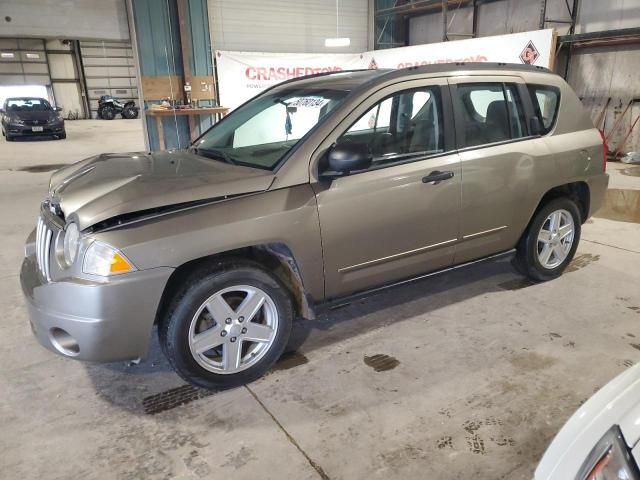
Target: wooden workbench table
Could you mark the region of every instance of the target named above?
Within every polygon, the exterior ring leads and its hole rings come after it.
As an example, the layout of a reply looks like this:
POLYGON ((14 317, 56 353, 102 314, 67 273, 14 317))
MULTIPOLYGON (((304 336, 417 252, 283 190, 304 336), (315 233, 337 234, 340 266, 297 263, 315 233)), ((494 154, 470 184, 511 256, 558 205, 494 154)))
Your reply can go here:
POLYGON ((190 130, 192 133, 195 131, 193 117, 197 115, 214 115, 216 123, 218 121, 228 113, 229 109, 228 107, 217 107, 186 108, 178 109, 145 109, 145 115, 156 117, 156 126, 160 150, 165 150, 164 133, 161 117, 174 116, 189 116, 190 130))

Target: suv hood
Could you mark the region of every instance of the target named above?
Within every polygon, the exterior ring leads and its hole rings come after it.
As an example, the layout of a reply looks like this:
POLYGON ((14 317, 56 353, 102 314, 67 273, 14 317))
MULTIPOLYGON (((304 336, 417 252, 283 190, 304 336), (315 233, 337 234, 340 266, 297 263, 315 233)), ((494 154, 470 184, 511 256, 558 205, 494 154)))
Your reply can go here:
POLYGON ((49 203, 64 214, 67 219, 76 221, 81 230, 108 219, 138 212, 153 213, 154 209, 198 202, 222 200, 227 197, 264 191, 268 189, 275 177, 273 172, 229 164, 199 156, 186 151, 167 151, 152 153, 105 154, 87 159, 59 170, 52 175, 49 188, 49 203))

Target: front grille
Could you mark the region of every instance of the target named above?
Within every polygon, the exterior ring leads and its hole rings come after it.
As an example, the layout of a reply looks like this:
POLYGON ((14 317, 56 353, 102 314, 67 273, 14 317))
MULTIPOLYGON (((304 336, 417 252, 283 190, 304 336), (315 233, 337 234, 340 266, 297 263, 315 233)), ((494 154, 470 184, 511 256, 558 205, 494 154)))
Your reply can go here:
POLYGON ((47 280, 50 280, 50 254, 53 235, 53 231, 40 216, 38 220, 36 232, 36 258, 39 270, 47 280))

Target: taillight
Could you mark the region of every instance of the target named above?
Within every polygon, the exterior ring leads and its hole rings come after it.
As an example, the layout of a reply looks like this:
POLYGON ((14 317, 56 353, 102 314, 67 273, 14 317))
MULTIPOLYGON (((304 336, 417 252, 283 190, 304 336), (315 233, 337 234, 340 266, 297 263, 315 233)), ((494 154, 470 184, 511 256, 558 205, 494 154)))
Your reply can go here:
POLYGON ((606 138, 603 131, 598 129, 599 132, 602 140, 602 169, 603 173, 606 172, 607 160, 607 154, 608 150, 607 145, 606 138))

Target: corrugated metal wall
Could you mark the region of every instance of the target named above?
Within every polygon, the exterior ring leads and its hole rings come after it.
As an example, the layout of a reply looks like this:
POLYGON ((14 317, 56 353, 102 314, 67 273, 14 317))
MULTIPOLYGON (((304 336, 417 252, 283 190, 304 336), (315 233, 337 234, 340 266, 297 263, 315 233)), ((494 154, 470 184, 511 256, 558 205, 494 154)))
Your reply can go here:
POLYGON ((138 96, 135 63, 130 42, 115 42, 100 40, 93 41, 80 41, 80 48, 92 118, 97 118, 97 103, 100 96, 105 95, 111 95, 121 100, 137 100, 138 96))
MULTIPOLYGON (((609 132, 632 99, 640 99, 640 45, 615 46, 576 49, 573 53, 569 70, 568 80, 591 112, 592 119, 596 120, 605 106, 608 98, 611 98, 605 117, 605 131, 609 132)), ((640 0, 610 0, 606 2, 598 0, 581 0, 576 33, 587 33, 605 30, 638 27, 640 23, 640 0)), ((623 152, 632 151, 640 151, 640 121, 637 125, 623 147, 621 142, 634 121, 640 114, 640 102, 633 102, 620 121, 619 126, 609 140, 610 150, 621 146, 623 152)))
MULTIPOLYGON (((529 31, 538 29, 540 17, 541 3, 537 0, 502 0, 487 3, 479 4, 477 8, 477 28, 478 36, 487 36, 529 31)), ((441 42, 443 35, 443 22, 441 12, 413 17, 409 21, 409 44, 414 45, 428 43, 441 42)), ((466 36, 458 36, 454 34, 470 34, 472 30, 472 7, 459 7, 450 6, 447 15, 449 40, 470 38, 466 36)), ((547 18, 566 20, 570 18, 564 0, 547 0, 547 18)), ((560 35, 567 32, 569 26, 560 23, 555 25, 560 35)))
POLYGON ((220 50, 302 53, 331 52, 362 52, 367 50, 368 32, 368 0, 339 0, 339 36, 351 38, 351 46, 344 48, 328 48, 324 46, 325 38, 336 36, 336 2, 332 0, 309 0, 301 2, 293 2, 286 0, 271 0, 267 2, 263 0, 207 0, 214 47, 220 50))
MULTIPOLYGON (((609 96, 611 100, 606 115, 606 131, 611 127, 622 113, 631 99, 640 97, 640 77, 637 72, 640 61, 640 47, 636 45, 574 49, 569 66, 568 80, 590 112, 594 120, 601 114, 609 96)), ((477 21, 479 36, 497 35, 538 29, 540 15, 540 2, 531 0, 500 0, 479 5, 477 21)), ((635 27, 640 26, 640 0, 580 0, 575 34, 635 27)), ((410 18, 409 44, 442 42, 442 15, 438 12, 410 18)), ((455 33, 471 33, 471 9, 450 7, 448 14, 449 31, 455 33)), ((610 148, 616 148, 640 112, 640 102, 636 102, 625 114, 616 133, 610 138, 610 148)), ((569 16, 564 0, 547 0, 547 18, 568 20, 569 16)), ((640 122, 627 142, 624 150, 640 151, 640 122)), ((567 24, 547 24, 556 27, 559 36, 568 32, 567 24)), ((557 71, 564 72, 564 56, 557 59, 557 71)))

